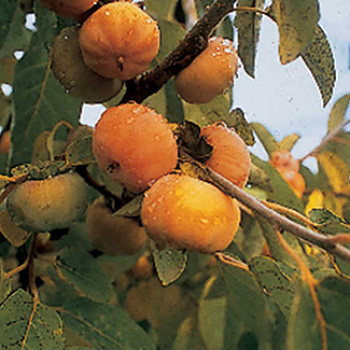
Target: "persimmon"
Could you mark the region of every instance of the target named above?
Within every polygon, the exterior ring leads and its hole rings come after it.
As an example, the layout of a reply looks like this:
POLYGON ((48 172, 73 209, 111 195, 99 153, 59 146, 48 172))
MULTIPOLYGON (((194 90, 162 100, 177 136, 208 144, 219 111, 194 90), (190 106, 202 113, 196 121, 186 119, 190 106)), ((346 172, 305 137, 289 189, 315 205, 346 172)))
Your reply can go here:
POLYGON ((289 151, 285 150, 277 150, 271 154, 270 161, 271 164, 276 168, 284 168, 288 170, 292 170, 298 172, 300 167, 299 161, 293 157, 291 153, 289 151))
POLYGON ((298 198, 302 198, 304 192, 306 187, 304 179, 300 173, 294 170, 290 170, 285 168, 277 168, 277 169, 286 182, 287 182, 298 198))
POLYGON ((215 97, 219 95, 233 83, 235 74, 237 70, 238 60, 238 56, 233 44, 230 40, 219 37, 214 37, 209 40, 207 48, 198 55, 189 66, 182 70, 175 78, 175 87, 181 98, 190 103, 208 103, 215 97))
POLYGON ((238 186, 242 188, 246 185, 250 173, 251 163, 251 158, 246 145, 239 135, 233 130, 229 128, 223 123, 216 123, 202 128, 201 135, 205 136, 207 141, 213 148, 212 155, 204 164, 208 166, 238 186))
POLYGON ((0 137, 0 153, 4 154, 8 154, 11 148, 11 135, 10 130, 7 130, 3 132, 0 137))
POLYGON ((240 210, 235 200, 226 195, 213 185, 185 175, 166 175, 159 180, 146 192, 142 205, 141 215, 142 221, 147 233, 161 248, 168 245, 176 249, 183 249, 205 253, 211 253, 226 249, 232 241, 238 229, 240 221, 240 210))
POLYGON ((39 232, 50 231, 54 229, 64 228, 68 227, 71 223, 81 218, 85 212, 87 200, 87 187, 83 179, 78 175, 74 173, 66 173, 54 177, 42 180, 30 180, 16 186, 7 199, 7 207, 12 216, 13 220, 23 228, 29 231, 39 232))
POLYGON ((79 34, 79 39, 85 63, 94 71, 107 78, 116 78, 124 80, 128 80, 133 78, 146 70, 152 61, 158 53, 160 40, 158 27, 156 22, 147 13, 142 10, 135 4, 127 2, 114 2, 103 6, 89 17, 84 23, 79 34))
POLYGON ((149 278, 153 275, 153 266, 148 256, 144 255, 142 255, 135 264, 129 271, 130 276, 134 279, 137 280, 145 280, 149 278))
POLYGON ((94 201, 94 202, 88 209, 86 215, 87 234, 94 248, 105 254, 113 256, 116 255, 132 255, 138 253, 144 246, 148 238, 144 230, 135 219, 118 216, 114 216, 111 210, 106 205, 102 197, 94 201))
POLYGON ((84 13, 94 6, 97 2, 97 0, 40 0, 40 2, 43 6, 56 13, 57 15, 70 18, 77 19, 84 13))
POLYGON ((96 159, 99 166, 108 173, 113 180, 119 182, 132 192, 140 192, 144 190, 154 181, 173 170, 177 163, 177 146, 175 138, 165 118, 148 107, 133 103, 130 103, 108 108, 102 115, 95 128, 93 135, 93 151, 96 159))
POLYGON ((78 39, 78 27, 65 27, 55 39, 51 52, 52 62, 51 68, 56 78, 64 88, 66 92, 73 96, 80 98, 85 102, 92 103, 104 102, 118 94, 122 88, 123 82, 118 79, 109 79, 101 76, 94 72, 84 63, 78 39))

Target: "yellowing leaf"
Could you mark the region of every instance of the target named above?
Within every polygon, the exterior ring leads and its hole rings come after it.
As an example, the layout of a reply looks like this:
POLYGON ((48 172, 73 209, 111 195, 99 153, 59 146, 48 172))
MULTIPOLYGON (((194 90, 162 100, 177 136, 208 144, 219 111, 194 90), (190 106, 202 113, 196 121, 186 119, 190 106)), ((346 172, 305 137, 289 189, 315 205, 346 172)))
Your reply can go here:
POLYGON ((319 162, 323 168, 328 178, 330 184, 336 192, 340 192, 344 186, 348 185, 349 181, 349 170, 345 162, 337 155, 333 153, 329 152, 325 152, 318 155, 317 158, 319 162))
POLYGON ((328 128, 327 132, 329 133, 330 132, 343 122, 345 114, 349 106, 350 100, 350 94, 346 94, 337 100, 333 106, 329 116, 328 123, 328 128))
POLYGON ((314 190, 313 190, 308 199, 307 205, 306 205, 305 209, 305 213, 307 216, 309 212, 313 209, 323 209, 324 205, 324 196, 321 190, 317 189, 316 189, 314 190))
POLYGON ((3 235, 10 243, 16 247, 18 247, 22 245, 27 241, 30 236, 30 232, 28 232, 22 229, 13 222, 8 212, 4 210, 0 211, 0 230, 3 235))

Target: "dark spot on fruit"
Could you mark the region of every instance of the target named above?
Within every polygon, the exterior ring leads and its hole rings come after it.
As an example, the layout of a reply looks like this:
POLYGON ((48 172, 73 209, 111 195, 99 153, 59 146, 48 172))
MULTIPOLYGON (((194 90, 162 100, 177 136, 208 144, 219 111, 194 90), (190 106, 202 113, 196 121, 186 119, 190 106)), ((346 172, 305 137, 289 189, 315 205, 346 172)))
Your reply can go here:
POLYGON ((106 171, 112 174, 115 170, 117 170, 119 167, 120 169, 120 164, 117 162, 113 162, 108 165, 106 170, 108 170, 106 171))

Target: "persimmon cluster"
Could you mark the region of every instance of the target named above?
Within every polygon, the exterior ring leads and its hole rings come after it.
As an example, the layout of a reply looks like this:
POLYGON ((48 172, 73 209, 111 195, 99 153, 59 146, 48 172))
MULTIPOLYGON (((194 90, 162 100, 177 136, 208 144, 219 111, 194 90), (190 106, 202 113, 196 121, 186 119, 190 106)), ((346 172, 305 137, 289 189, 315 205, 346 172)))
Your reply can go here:
MULTIPOLYGON (((102 102, 109 100, 120 92, 124 81, 132 79, 146 71, 159 51, 160 41, 160 33, 156 21, 152 18, 136 4, 126 1, 111 2, 98 8, 95 0, 61 1, 41 0, 42 4, 59 15, 72 18, 83 23, 80 27, 64 28, 56 38, 52 50, 52 69, 55 76, 63 86, 66 92, 89 103, 102 102)), ((238 64, 238 55, 231 41, 220 37, 214 37, 209 39, 207 48, 197 56, 191 64, 180 72, 175 78, 175 87, 180 97, 190 103, 207 103, 220 94, 233 83, 238 64)))
MULTIPOLYGON (((131 192, 138 193, 145 192, 141 211, 141 221, 148 236, 157 243, 160 248, 168 246, 178 249, 211 253, 228 247, 238 229, 240 221, 240 211, 237 201, 228 196, 213 185, 195 178, 182 174, 176 169, 178 161, 178 148, 176 138, 165 118, 148 107, 134 103, 128 103, 107 109, 102 115, 95 128, 93 136, 93 151, 98 164, 115 181, 120 183, 131 192)), ((213 148, 211 157, 203 163, 241 187, 246 185, 250 170, 250 155, 244 143, 238 135, 222 123, 207 126, 202 129, 201 134, 213 148)))

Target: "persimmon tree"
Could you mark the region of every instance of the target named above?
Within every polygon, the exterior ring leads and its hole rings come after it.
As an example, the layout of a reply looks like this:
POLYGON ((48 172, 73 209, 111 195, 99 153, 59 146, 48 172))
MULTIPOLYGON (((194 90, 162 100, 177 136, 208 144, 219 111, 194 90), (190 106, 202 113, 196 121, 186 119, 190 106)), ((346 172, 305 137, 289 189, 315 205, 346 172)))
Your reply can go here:
POLYGON ((300 137, 294 133, 279 141, 270 133, 268 119, 263 125, 247 119, 244 111, 232 101, 232 84, 240 60, 239 72, 254 77, 256 50, 262 16, 275 23, 279 32, 279 55, 282 66, 302 59, 312 76, 324 107, 333 95, 335 80, 334 58, 326 34, 319 24, 319 4, 317 0, 229 0, 61 1, 1 0, 0 5, 0 84, 11 89, 0 94, 0 124, 2 128, 0 147, 0 349, 7 349, 311 349, 348 349, 350 345, 350 181, 350 133, 344 129, 350 93, 342 97, 333 104, 323 142, 299 160, 293 156, 293 147, 300 137), (83 103, 103 103, 107 109, 94 129, 80 123, 83 103), (266 161, 248 151, 255 142, 261 142, 270 158, 266 161), (312 172, 303 162, 310 157, 317 159, 318 171, 312 172), (26 15, 35 15, 35 29, 27 29, 26 15), (232 45, 234 30, 237 34, 236 50, 232 45))

